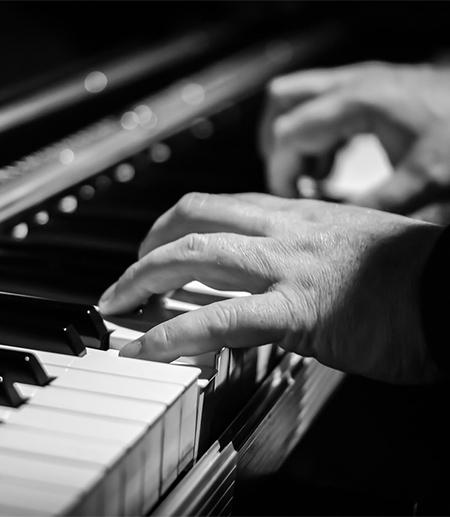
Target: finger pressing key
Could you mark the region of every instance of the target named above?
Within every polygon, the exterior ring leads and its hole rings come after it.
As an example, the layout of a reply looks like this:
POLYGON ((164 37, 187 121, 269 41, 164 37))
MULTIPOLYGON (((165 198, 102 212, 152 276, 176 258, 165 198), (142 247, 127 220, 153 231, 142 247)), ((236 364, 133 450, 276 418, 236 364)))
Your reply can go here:
POLYGON ((162 293, 179 288, 193 280, 197 280, 213 288, 225 290, 244 290, 254 293, 264 292, 277 279, 272 265, 276 262, 269 256, 271 250, 269 238, 249 237, 231 234, 190 234, 176 241, 157 248, 127 269, 120 279, 104 293, 99 303, 100 309, 104 314, 115 314, 128 311, 144 303, 151 294, 162 293))
POLYGON ((133 342, 122 348, 120 355, 148 360, 167 362, 175 360, 182 355, 196 355, 220 349, 224 346, 239 348, 261 345, 270 342, 277 342, 282 341, 288 327, 286 314, 279 310, 278 293, 273 292, 248 297, 217 302, 200 309, 183 314, 155 327, 146 333, 140 340, 133 342))

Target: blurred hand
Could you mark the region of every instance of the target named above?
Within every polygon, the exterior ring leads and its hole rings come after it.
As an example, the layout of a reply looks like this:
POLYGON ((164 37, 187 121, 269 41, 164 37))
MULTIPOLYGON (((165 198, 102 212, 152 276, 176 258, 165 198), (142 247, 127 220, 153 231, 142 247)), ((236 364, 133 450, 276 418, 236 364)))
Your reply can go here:
POLYGON ((441 191, 450 188, 450 69, 422 65, 418 66, 395 65, 379 63, 365 63, 326 70, 316 70, 296 73, 273 80, 268 89, 268 101, 260 132, 260 148, 265 159, 268 187, 275 194, 286 197, 297 197, 296 182, 300 175, 314 175, 309 157, 318 156, 330 166, 335 152, 358 133, 372 133, 378 136, 396 170, 390 179, 366 195, 350 200, 354 204, 403 213, 409 213, 436 199, 441 191))
POLYGON ((246 347, 275 342, 287 350, 314 357, 323 363, 342 370, 392 382, 413 383, 432 381, 439 376, 430 358, 422 335, 417 290, 423 265, 441 231, 440 227, 369 209, 308 200, 288 200, 260 194, 223 195, 189 194, 158 219, 141 246, 140 260, 130 267, 117 282, 106 291, 100 302, 100 309, 105 315, 128 311, 143 303, 154 293, 165 293, 195 279, 217 289, 250 291, 252 296, 218 302, 180 316, 154 327, 140 341, 127 344, 121 355, 160 361, 172 361, 182 355, 195 355, 225 347, 246 347))

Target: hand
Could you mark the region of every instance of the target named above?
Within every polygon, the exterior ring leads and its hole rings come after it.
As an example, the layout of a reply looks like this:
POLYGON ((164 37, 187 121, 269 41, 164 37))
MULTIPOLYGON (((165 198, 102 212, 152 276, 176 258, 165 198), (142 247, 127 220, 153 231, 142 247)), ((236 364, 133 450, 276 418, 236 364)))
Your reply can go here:
POLYGON ((140 257, 106 293, 100 302, 100 309, 106 315, 130 310, 145 302, 152 293, 163 293, 179 287, 192 280, 197 280, 217 289, 250 291, 252 296, 218 302, 174 318, 151 329, 140 341, 131 343, 122 350, 122 355, 160 361, 171 361, 182 355, 195 355, 225 347, 246 347, 275 342, 287 350, 316 358, 323 363, 338 369, 392 382, 413 383, 432 381, 438 377, 437 369, 428 354, 421 328, 417 290, 423 265, 441 231, 440 227, 368 209, 308 200, 287 200, 260 194, 221 195, 189 194, 158 219, 141 246, 140 257))
POLYGON ((268 186, 274 194, 287 197, 297 197, 296 182, 300 175, 315 175, 317 171, 307 170, 311 165, 310 156, 325 156, 325 162, 332 164, 335 151, 358 133, 373 133, 378 136, 396 170, 394 175, 386 182, 366 195, 349 200, 355 204, 407 214, 436 199, 444 188, 448 191, 450 186, 449 145, 450 129, 450 69, 422 65, 418 66, 393 65, 380 63, 364 63, 339 68, 296 73, 275 79, 269 86, 268 102, 260 133, 260 148, 265 159, 268 186))

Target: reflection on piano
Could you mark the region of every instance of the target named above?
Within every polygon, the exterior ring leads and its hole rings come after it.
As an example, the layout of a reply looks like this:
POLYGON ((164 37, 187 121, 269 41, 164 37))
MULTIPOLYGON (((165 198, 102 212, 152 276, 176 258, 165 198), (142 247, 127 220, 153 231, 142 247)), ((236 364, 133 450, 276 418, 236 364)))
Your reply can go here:
POLYGON ((58 119, 65 131, 48 141, 39 131, 34 142, 42 142, 42 148, 6 148, 14 159, 0 168, 0 463, 0 515, 136 515, 152 511, 154 515, 230 514, 234 484, 245 477, 272 472, 283 462, 341 379, 341 375, 312 361, 285 354, 270 344, 251 350, 222 350, 218 353, 181 359, 170 365, 118 358, 118 350, 125 342, 164 320, 222 298, 247 294, 215 291, 196 283, 153 300, 137 312, 104 321, 94 306, 100 294, 134 259, 140 241, 154 220, 185 193, 193 190, 227 192, 264 188, 254 147, 255 130, 265 83, 276 74, 313 62, 334 42, 331 28, 259 40, 250 45, 241 34, 242 49, 233 48, 234 41, 223 44, 223 25, 202 33, 193 32, 171 42, 91 67, 0 107, 1 142, 12 142, 23 132, 58 119), (72 126, 70 112, 87 110, 72 126), (96 98, 106 112, 90 108, 96 98), (117 101, 118 90, 129 105, 117 101), (150 94, 135 99, 136 92, 145 92, 150 94))

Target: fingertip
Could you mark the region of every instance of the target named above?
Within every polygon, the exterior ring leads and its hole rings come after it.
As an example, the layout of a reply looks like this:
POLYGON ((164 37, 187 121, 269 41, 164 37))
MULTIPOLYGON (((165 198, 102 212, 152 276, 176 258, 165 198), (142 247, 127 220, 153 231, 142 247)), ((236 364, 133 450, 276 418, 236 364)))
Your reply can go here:
POLYGON ((113 301, 115 297, 115 293, 117 284, 117 282, 106 289, 106 290, 102 295, 99 300, 99 308, 101 313, 107 314, 111 314, 113 310, 113 301))
POLYGON ((131 294, 132 293, 124 290, 123 281, 119 279, 116 283, 109 287, 102 296, 99 301, 99 309, 102 314, 107 315, 111 315, 128 312, 143 304, 147 300, 139 299, 131 294))
POLYGON ((135 358, 141 354, 143 344, 140 340, 136 340, 136 341, 131 342, 126 345, 120 350, 119 355, 120 356, 130 358, 135 358))

